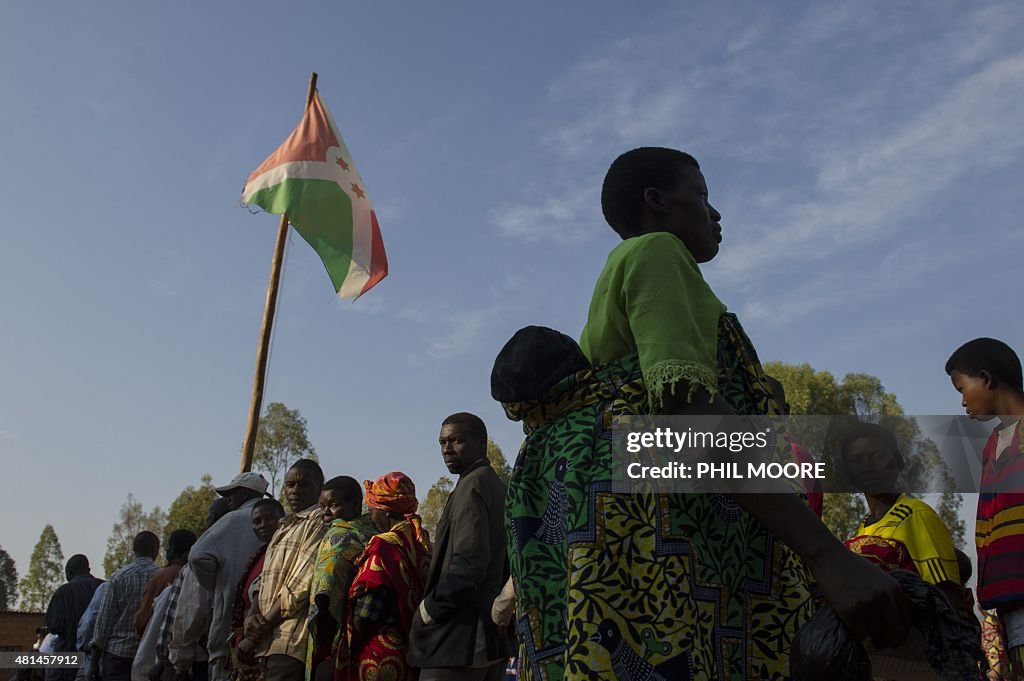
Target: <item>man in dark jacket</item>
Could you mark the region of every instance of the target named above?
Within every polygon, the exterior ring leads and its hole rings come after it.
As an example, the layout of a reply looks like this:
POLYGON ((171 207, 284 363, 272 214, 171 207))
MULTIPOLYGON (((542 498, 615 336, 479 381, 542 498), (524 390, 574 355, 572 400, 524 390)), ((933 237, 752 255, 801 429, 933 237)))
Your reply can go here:
MULTIPOLYGON (((51 599, 47 609, 45 621, 50 633, 58 635, 58 642, 54 652, 60 653, 77 651, 76 639, 79 622, 98 587, 104 582, 92 575, 87 557, 77 553, 66 562, 65 573, 68 581, 57 589, 51 599)), ((77 668, 55 668, 46 669, 46 681, 69 681, 77 675, 77 668)))
POLYGON ((444 419, 439 438, 441 452, 448 470, 460 476, 438 523, 424 599, 413 619, 408 663, 421 669, 420 681, 488 681, 502 678, 509 649, 490 617, 491 605, 507 579, 505 534, 503 524, 505 487, 486 458, 487 434, 483 421, 472 413, 458 413, 444 419))

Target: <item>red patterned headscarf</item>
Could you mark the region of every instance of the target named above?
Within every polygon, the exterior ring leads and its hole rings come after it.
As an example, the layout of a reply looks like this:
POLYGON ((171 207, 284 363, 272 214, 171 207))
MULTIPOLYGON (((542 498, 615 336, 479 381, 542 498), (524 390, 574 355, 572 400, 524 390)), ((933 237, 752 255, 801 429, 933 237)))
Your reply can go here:
POLYGON ((414 513, 418 507, 414 483, 408 476, 400 472, 391 472, 373 481, 364 481, 366 507, 379 509, 393 514, 406 515, 414 513))

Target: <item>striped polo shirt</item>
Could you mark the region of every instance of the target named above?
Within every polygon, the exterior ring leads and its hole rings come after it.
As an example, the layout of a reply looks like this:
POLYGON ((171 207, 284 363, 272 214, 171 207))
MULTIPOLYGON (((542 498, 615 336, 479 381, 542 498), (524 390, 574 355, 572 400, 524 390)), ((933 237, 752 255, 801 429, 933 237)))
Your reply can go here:
POLYGON ((1012 434, 1007 434, 1003 428, 995 430, 990 436, 983 451, 981 485, 978 503, 976 529, 976 543, 978 558, 978 593, 980 605, 987 609, 997 608, 1005 610, 1024 605, 1024 436, 1024 420, 1020 420, 1012 427, 1012 434))

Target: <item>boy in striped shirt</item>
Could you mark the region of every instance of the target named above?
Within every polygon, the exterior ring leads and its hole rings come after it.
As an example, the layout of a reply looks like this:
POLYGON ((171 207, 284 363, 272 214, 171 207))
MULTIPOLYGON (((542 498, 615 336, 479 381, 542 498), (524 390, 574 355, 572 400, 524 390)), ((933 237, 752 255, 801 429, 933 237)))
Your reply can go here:
POLYGON ((1024 381, 1020 359, 1008 345, 992 338, 979 338, 966 343, 955 351, 946 363, 945 369, 962 398, 962 405, 970 418, 985 421, 1000 420, 983 449, 981 485, 977 511, 976 542, 978 557, 978 599, 984 609, 996 609, 1005 628, 1007 652, 1011 667, 1011 679, 1024 681, 1024 436, 1024 381))

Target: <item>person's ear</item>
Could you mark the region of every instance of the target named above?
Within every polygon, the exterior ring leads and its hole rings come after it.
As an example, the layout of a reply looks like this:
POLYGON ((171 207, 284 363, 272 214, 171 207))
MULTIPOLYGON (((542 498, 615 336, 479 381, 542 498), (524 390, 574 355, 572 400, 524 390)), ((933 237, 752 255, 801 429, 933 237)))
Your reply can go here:
POLYGON ((663 194, 660 190, 654 187, 649 187, 643 193, 644 199, 644 203, 653 211, 657 213, 664 213, 667 209, 663 194))
POLYGON ((992 390, 996 389, 998 386, 998 382, 996 378, 987 370, 981 370, 978 375, 981 379, 985 381, 985 385, 987 389, 992 390))

